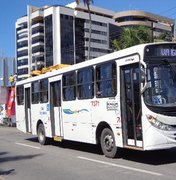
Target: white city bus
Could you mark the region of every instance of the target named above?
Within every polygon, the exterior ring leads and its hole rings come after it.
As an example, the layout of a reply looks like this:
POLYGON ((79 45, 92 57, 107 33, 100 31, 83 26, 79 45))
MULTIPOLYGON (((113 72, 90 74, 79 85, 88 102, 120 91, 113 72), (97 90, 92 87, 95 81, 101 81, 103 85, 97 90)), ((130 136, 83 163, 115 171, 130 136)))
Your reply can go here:
POLYGON ((102 150, 105 156, 113 158, 123 148, 130 148, 140 150, 152 150, 176 147, 176 43, 153 43, 140 45, 129 48, 74 65, 20 81, 16 83, 16 118, 17 128, 24 132, 28 132, 34 135, 38 135, 38 139, 41 144, 46 144, 49 137, 59 141, 68 140, 101 145, 102 150))

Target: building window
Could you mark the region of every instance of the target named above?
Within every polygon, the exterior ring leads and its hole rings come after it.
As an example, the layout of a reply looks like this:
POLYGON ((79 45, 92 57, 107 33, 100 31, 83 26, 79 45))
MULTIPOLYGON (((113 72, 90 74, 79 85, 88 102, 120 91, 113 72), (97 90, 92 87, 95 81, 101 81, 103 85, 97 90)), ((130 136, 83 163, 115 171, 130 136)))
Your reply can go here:
POLYGON ((20 24, 18 28, 17 27, 17 31, 19 31, 27 28, 27 22, 23 22, 25 23, 20 24))
MULTIPOLYGON (((91 21, 92 25, 103 26, 103 27, 107 27, 107 24, 105 23, 95 21, 91 21)), ((88 18, 87 20, 85 20, 86 23, 90 23, 89 22, 88 18)))
POLYGON ((53 30, 52 15, 48 15, 50 16, 46 16, 44 20, 45 24, 45 51, 46 63, 46 67, 52 66, 53 64, 53 30))
POLYGON ((37 36, 39 37, 32 38, 32 44, 39 43, 44 43, 44 37, 42 36, 37 36))
POLYGON ((62 85, 63 89, 63 100, 67 101, 70 100, 75 100, 76 98, 76 76, 75 72, 73 72, 63 75, 63 87, 62 85))
POLYGON ((17 69, 17 74, 19 75, 28 74, 28 68, 25 68, 21 69, 17 69))
POLYGON ((71 16, 61 14, 60 16, 61 18, 61 58, 62 64, 74 64, 74 48, 73 31, 73 17, 71 16))
POLYGON ((44 29, 43 26, 38 26, 40 27, 33 28, 32 31, 32 35, 35 34, 40 33, 44 33, 44 29))
POLYGON ((84 26, 85 20, 80 18, 76 18, 75 21, 75 45, 76 55, 75 59, 76 57, 76 62, 74 63, 79 63, 85 61, 85 47, 84 49, 85 42, 84 37, 85 39, 84 30, 84 26))
POLYGON ((107 63, 100 65, 99 64, 96 68, 96 87, 97 93, 96 91, 97 97, 114 97, 116 95, 117 91, 117 79, 116 64, 113 62, 109 63, 107 63))
POLYGON ((22 85, 18 86, 16 88, 17 104, 19 105, 23 105, 24 103, 24 86, 22 85))
POLYGON ((28 64, 28 59, 21 59, 23 60, 18 60, 17 62, 17 66, 29 65, 28 64))
POLYGON ((24 39, 22 38, 27 38, 28 36, 28 32, 27 31, 17 34, 17 40, 24 39))
POLYGON ((32 54, 39 52, 44 52, 44 47, 42 46, 36 46, 32 48, 32 54))
POLYGON ((38 20, 33 20, 32 22, 32 26, 33 25, 40 23, 43 24, 43 19, 38 19, 40 20, 36 19, 38 20))
MULTIPOLYGON (((107 32, 104 31, 94 30, 93 29, 91 30, 92 34, 96 34, 100 35, 107 36, 107 32)), ((89 29, 86 29, 85 27, 85 32, 89 33, 89 29)))
POLYGON ((79 70, 78 69, 77 77, 77 81, 78 97, 79 99, 83 99, 92 98, 94 94, 94 83, 93 68, 92 68, 88 67, 90 68, 86 68, 79 70))
POLYGON ((23 51, 19 51, 18 50, 17 55, 18 58, 23 56, 27 56, 28 54, 28 50, 21 50, 23 51))
POLYGON ((21 48, 29 46, 28 45, 28 41, 22 41, 17 43, 17 47, 18 49, 21 48))

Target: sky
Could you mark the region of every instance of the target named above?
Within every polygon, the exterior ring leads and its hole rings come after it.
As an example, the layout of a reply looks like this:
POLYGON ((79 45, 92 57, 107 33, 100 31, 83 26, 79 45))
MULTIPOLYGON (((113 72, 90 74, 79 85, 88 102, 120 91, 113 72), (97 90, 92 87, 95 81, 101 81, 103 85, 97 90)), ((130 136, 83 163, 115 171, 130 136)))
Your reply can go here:
MULTIPOLYGON (((73 0, 1 0, 0 7, 0 57, 15 57, 16 54, 15 49, 15 23, 17 19, 27 14, 27 5, 31 5, 35 6, 40 7, 47 5, 65 5, 75 1, 73 0)), ((176 0, 94 0, 94 1, 93 5, 108 9, 116 12, 128 10, 140 10, 149 12, 160 15, 165 16, 169 18, 176 19, 176 0)))

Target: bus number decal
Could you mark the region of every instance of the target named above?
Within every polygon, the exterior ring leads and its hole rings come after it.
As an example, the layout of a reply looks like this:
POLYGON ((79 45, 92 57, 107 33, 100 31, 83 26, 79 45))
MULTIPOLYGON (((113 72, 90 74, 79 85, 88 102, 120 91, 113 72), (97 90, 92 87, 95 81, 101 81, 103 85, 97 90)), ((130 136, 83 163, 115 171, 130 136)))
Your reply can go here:
POLYGON ((99 105, 99 101, 95 100, 96 101, 91 101, 91 105, 94 107, 98 107, 99 105))

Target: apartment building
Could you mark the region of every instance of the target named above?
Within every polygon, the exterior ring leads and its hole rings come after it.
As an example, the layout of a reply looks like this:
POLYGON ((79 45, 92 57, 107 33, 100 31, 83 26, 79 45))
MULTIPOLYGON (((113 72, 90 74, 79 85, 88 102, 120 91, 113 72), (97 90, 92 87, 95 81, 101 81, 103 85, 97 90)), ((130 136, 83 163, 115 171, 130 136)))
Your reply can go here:
POLYGON ((155 14, 143 11, 135 10, 128 10, 130 11, 125 11, 119 12, 114 15, 114 17, 116 24, 120 27, 129 27, 138 25, 142 25, 150 28, 152 32, 153 38, 157 37, 161 34, 163 33, 169 35, 167 36, 172 37, 174 34, 174 19, 169 18, 155 14))
MULTIPOLYGON (((30 6, 27 7, 27 15, 20 18, 16 21, 16 43, 17 69, 18 79, 22 79, 26 78, 30 76, 32 70, 39 69, 43 67, 48 67, 57 64, 73 64, 88 60, 88 53, 89 31, 89 15, 87 9, 82 2, 78 6, 75 2, 64 6, 46 6, 41 8, 30 6)), ((91 5, 90 7, 91 11, 91 20, 92 18, 91 34, 90 59, 112 52, 111 45, 111 35, 113 35, 119 31, 119 26, 114 25, 114 21, 113 17, 115 14, 115 12, 105 9, 91 5)))

